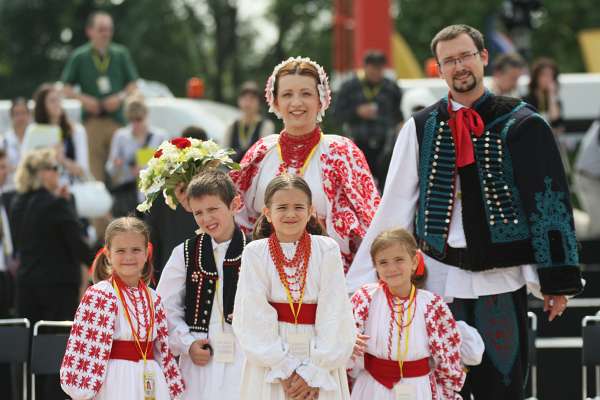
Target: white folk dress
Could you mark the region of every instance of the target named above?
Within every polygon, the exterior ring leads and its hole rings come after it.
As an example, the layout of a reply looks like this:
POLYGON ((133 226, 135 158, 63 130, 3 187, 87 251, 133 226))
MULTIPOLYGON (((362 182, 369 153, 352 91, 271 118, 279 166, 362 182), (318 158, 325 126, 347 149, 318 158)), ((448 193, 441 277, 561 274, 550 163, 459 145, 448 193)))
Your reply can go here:
MULTIPOLYGON (((211 334, 224 330, 227 333, 233 333, 232 326, 223 321, 222 284, 220 284, 210 318, 208 335, 203 332, 191 332, 185 320, 185 304, 186 270, 184 256, 184 247, 181 243, 173 251, 163 270, 157 289, 165 304, 169 328, 169 342, 174 354, 179 356, 179 365, 187 388, 182 399, 199 400, 238 400, 240 396, 240 384, 244 357, 238 343, 234 343, 234 363, 219 363, 212 359, 204 366, 195 365, 189 356, 189 349, 194 340, 210 338, 211 334)), ((223 275, 223 262, 230 240, 219 244, 212 242, 217 270, 221 283, 223 275)))
MULTIPOLYGON (((310 387, 320 388, 318 400, 340 400, 349 399, 346 371, 346 366, 351 356, 356 337, 356 329, 347 293, 339 248, 334 240, 328 237, 311 235, 311 254, 308 266, 304 299, 304 303, 317 303, 315 325, 296 325, 278 321, 276 311, 268 302, 288 303, 287 296, 269 252, 268 239, 254 241, 247 246, 243 253, 241 270, 234 308, 233 327, 246 357, 242 379, 241 400, 286 400, 281 381, 291 376, 294 371, 304 379, 310 387), (310 337, 310 357, 303 361, 289 354, 289 346, 286 339, 290 332, 308 333, 310 337)), ((297 243, 281 243, 284 254, 290 260, 295 252, 297 243)))
MULTIPOLYGON (((417 393, 415 400, 450 400, 461 399, 458 394, 464 382, 465 376, 460 360, 461 335, 449 309, 440 297, 419 288, 416 293, 416 310, 408 335, 408 351, 405 361, 413 361, 430 357, 431 372, 425 376, 401 379, 401 383, 413 385, 417 393)), ((369 336, 366 352, 380 359, 398 360, 398 326, 394 323, 384 290, 380 284, 370 284, 364 286, 353 295, 352 300, 355 318, 360 331, 369 336)), ((351 399, 356 400, 395 400, 394 392, 375 380, 364 368, 364 360, 361 356, 353 365, 352 375, 356 377, 351 399)), ((401 345, 404 346, 406 332, 402 332, 401 345)))
MULTIPOLYGON (((143 382, 144 362, 109 358, 113 340, 134 341, 122 304, 109 281, 102 281, 87 289, 77 310, 60 371, 61 388, 75 400, 91 399, 104 400, 144 400, 143 382)), ((176 361, 167 344, 167 323, 164 309, 157 294, 150 289, 154 303, 156 318, 152 336, 154 343, 154 359, 147 361, 146 370, 154 374, 156 390, 156 400, 179 399, 184 387, 176 361)), ((136 300, 138 314, 143 316, 142 297, 146 295, 137 288, 126 288, 136 300)), ((147 327, 142 316, 138 322, 133 311, 130 315, 134 326, 140 325, 139 331, 144 344, 147 327)), ((123 298, 128 304, 130 310, 134 310, 134 305, 124 293, 123 298)))

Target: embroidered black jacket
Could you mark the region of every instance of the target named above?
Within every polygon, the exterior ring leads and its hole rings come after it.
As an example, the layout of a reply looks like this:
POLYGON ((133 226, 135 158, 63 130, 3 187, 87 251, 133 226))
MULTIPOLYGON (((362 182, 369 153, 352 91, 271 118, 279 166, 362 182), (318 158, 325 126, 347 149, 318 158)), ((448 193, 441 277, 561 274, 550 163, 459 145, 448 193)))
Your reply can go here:
POLYGON ((578 264, 578 252, 568 186, 558 150, 550 127, 532 107, 517 99, 499 96, 487 92, 473 106, 483 119, 485 126, 483 135, 478 138, 472 136, 476 163, 457 169, 455 162, 456 157, 454 143, 448 122, 447 102, 446 98, 414 115, 419 145, 419 199, 415 225, 417 237, 424 251, 442 262, 451 263, 449 255, 458 252, 447 246, 448 233, 453 207, 456 174, 460 177, 463 227, 467 243, 466 251, 459 253, 464 262, 457 266, 466 269, 476 271, 527 264, 537 264, 543 294, 576 294, 582 289, 578 264))

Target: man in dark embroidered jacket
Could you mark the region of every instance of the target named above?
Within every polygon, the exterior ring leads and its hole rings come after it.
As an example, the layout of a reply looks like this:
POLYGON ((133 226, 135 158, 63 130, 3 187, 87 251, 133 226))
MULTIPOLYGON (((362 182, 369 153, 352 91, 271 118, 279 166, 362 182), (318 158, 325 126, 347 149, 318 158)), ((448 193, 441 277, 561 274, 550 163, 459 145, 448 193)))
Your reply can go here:
POLYGON ((493 95, 483 86, 483 70, 489 59, 480 31, 465 25, 452 25, 440 31, 432 41, 432 51, 440 67, 440 75, 450 88, 448 96, 414 115, 401 130, 395 146, 382 201, 347 277, 351 290, 376 279, 369 256, 369 248, 373 239, 380 231, 394 227, 412 228, 425 254, 429 275, 426 288, 443 296, 449 302, 457 320, 463 320, 476 327, 482 336, 486 349, 481 365, 470 369, 463 391, 463 398, 488 399, 523 399, 523 382, 527 366, 527 319, 526 286, 543 299, 550 321, 562 314, 567 304, 567 295, 575 295, 582 290, 577 249, 569 191, 559 155, 550 128, 534 109, 517 99, 493 95))

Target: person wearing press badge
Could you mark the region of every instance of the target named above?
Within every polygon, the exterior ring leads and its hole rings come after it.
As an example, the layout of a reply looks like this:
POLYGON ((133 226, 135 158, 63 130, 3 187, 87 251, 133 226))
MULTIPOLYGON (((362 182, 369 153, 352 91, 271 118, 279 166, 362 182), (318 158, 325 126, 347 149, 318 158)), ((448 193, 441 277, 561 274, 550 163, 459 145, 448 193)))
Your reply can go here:
POLYGON ((88 43, 75 49, 64 69, 61 77, 66 95, 80 100, 82 105, 82 120, 87 131, 90 150, 90 165, 92 174, 100 181, 104 181, 105 175, 104 167, 109 153, 110 143, 114 133, 119 127, 125 124, 122 109, 124 99, 135 91, 138 74, 129 52, 124 46, 112 43, 113 29, 113 22, 111 16, 105 12, 99 11, 91 14, 88 18, 86 24, 86 33, 89 39, 88 43), (79 86, 79 91, 75 92, 75 86, 79 86))
POLYGON ((351 398, 357 400, 405 400, 460 399, 459 393, 466 375, 460 362, 479 364, 483 350, 483 342, 474 329, 469 327, 459 327, 442 298, 420 288, 427 277, 424 260, 412 235, 403 228, 381 232, 373 242, 370 252, 380 282, 363 285, 352 297, 355 320, 360 331, 369 337, 365 354, 354 363, 351 375, 356 377, 351 398), (461 344, 465 339, 469 341, 470 348, 461 344), (476 351, 467 352, 471 347, 477 347, 476 351))
POLYGON ((163 270, 157 289, 166 306, 170 343, 175 355, 179 355, 179 364, 187 387, 182 398, 192 400, 238 400, 240 396, 240 383, 244 357, 233 334, 231 323, 242 252, 249 240, 233 221, 240 201, 232 181, 226 173, 216 169, 207 169, 192 179, 187 188, 187 202, 201 232, 175 247, 163 270))
POLYGON ((180 399, 183 392, 184 386, 176 360, 169 348, 166 314, 160 297, 147 285, 152 275, 152 247, 147 226, 139 219, 132 217, 124 217, 112 221, 107 228, 105 235, 105 245, 98 252, 92 265, 95 285, 88 288, 77 310, 60 369, 61 387, 74 400, 94 399, 121 400, 157 400, 180 399))
POLYGON ((242 255, 242 264, 234 308, 233 325, 234 331, 246 358, 242 376, 240 399, 265 400, 304 399, 337 400, 350 398, 345 367, 352 355, 357 337, 351 306, 347 293, 340 251, 335 240, 322 235, 323 229, 315 219, 311 191, 304 179, 296 175, 282 174, 270 181, 265 192, 265 208, 256 223, 253 236, 255 240, 248 245, 242 255))
POLYGON ((137 177, 139 172, 153 156, 155 149, 167 138, 154 127, 149 127, 147 123, 148 110, 142 98, 138 96, 132 96, 125 101, 125 113, 130 124, 118 130, 112 140, 109 157, 105 167, 110 179, 114 201, 112 212, 114 217, 126 216, 134 211, 140 199, 137 187, 137 177))

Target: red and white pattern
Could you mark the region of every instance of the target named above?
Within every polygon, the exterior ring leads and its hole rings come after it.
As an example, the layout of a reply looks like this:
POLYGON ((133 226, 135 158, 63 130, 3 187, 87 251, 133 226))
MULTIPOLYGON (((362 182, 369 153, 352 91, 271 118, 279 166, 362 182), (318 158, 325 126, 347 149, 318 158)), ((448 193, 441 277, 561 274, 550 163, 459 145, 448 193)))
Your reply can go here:
MULTIPOLYGON (((126 332, 130 328, 123 326, 119 309, 119 301, 110 282, 103 281, 87 289, 77 310, 60 371, 61 386, 65 392, 75 399, 109 398, 107 387, 111 385, 110 375, 111 363, 119 363, 138 368, 140 363, 143 369, 143 362, 135 363, 123 360, 110 360, 110 356, 113 340, 133 340, 129 338, 123 338, 117 332, 126 332)), ((164 377, 157 377, 157 384, 165 381, 171 399, 179 398, 183 391, 184 385, 175 359, 169 349, 166 316, 159 297, 152 291, 156 313, 155 330, 153 334, 155 360, 164 377)), ((123 392, 125 388, 111 388, 123 392)), ((141 377, 138 389, 141 389, 141 377)), ((147 365, 151 367, 152 361, 147 365)))
MULTIPOLYGON (((327 234, 338 242, 344 261, 344 267, 347 272, 359 244, 365 234, 379 204, 380 198, 364 155, 350 139, 335 135, 324 135, 308 165, 304 177, 313 191, 313 204, 319 195, 325 199, 325 222, 327 234), (316 176, 310 174, 311 163, 319 167, 316 176), (321 193, 315 193, 315 186, 320 189, 321 193), (320 182, 313 182, 316 178, 320 182)), ((250 232, 264 205, 256 201, 256 196, 261 195, 257 182, 262 174, 269 174, 271 179, 281 173, 279 157, 277 153, 278 135, 272 135, 258 141, 250 148, 241 161, 241 169, 230 173, 231 177, 236 185, 242 198, 242 207, 235 219, 246 232, 250 232)))
POLYGON ((430 352, 435 362, 435 369, 432 378, 432 386, 437 385, 441 390, 442 399, 460 400, 462 398, 458 394, 464 383, 466 374, 461 364, 460 350, 461 340, 461 336, 458 330, 456 322, 451 312, 446 304, 440 296, 434 295, 433 300, 427 304, 425 317, 426 321, 426 328, 428 339, 430 352))
MULTIPOLYGON (((403 382, 415 386, 418 400, 460 400, 458 393, 462 387, 465 377, 460 358, 461 339, 457 326, 449 309, 440 297, 424 290, 418 289, 416 299, 416 313, 410 326, 408 360, 415 360, 430 356, 435 365, 428 377, 404 378, 403 382)), ((390 333, 389 322, 392 318, 384 291, 379 284, 368 284, 361 287, 351 298, 356 324, 361 333, 368 335, 367 352, 380 358, 397 360, 397 325, 390 333), (392 345, 391 358, 389 346, 390 342, 392 345)), ((382 385, 370 376, 362 367, 362 358, 355 362, 351 375, 356 377, 351 399, 360 399, 371 398, 381 400, 394 400, 393 391, 382 385)))

